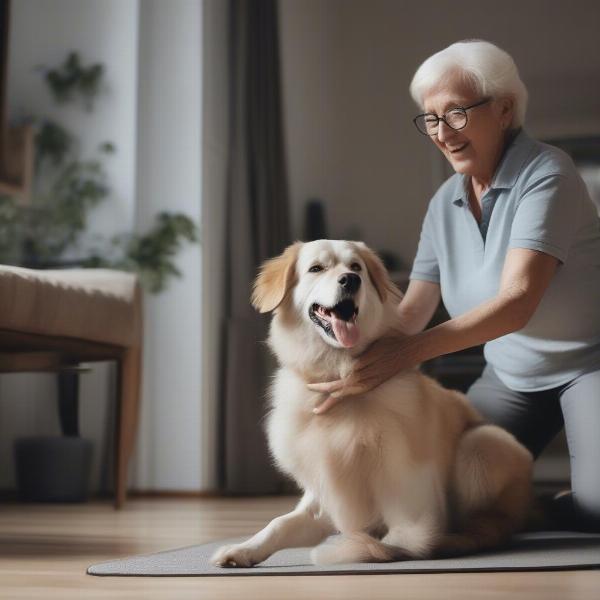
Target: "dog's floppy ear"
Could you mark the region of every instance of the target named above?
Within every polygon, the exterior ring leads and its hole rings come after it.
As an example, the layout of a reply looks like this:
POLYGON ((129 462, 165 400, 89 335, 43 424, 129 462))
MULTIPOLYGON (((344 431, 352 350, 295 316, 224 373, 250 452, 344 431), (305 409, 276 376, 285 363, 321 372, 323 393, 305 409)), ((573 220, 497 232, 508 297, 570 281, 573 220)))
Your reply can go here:
POLYGON ((379 256, 362 242, 354 242, 361 257, 366 264, 369 276, 377 292, 382 303, 386 301, 389 293, 395 296, 401 293, 390 279, 388 272, 385 266, 379 256))
POLYGON ((279 256, 266 261, 262 266, 253 286, 252 303, 254 307, 262 313, 271 312, 279 306, 291 288, 296 284, 296 262, 302 242, 296 242, 290 246, 279 256))

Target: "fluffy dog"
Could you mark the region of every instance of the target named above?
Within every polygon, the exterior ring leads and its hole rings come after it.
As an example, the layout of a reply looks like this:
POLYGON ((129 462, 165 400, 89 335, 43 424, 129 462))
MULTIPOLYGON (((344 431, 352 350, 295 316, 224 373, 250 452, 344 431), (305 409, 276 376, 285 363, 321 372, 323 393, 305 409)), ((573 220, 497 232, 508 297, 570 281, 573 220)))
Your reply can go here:
POLYGON ((277 550, 293 547, 314 547, 310 556, 316 564, 401 560, 459 555, 499 545, 524 524, 532 498, 530 453, 505 430, 485 423, 463 394, 446 389, 416 370, 403 371, 371 391, 344 399, 320 416, 311 412, 326 396, 307 389, 307 383, 337 380, 348 374, 354 361, 371 343, 397 327, 397 307, 402 295, 391 281, 380 259, 361 242, 323 240, 293 244, 280 256, 265 262, 254 284, 253 305, 262 312, 273 312, 268 343, 281 364, 271 387, 271 409, 266 423, 270 449, 278 467, 293 478, 305 492, 294 511, 278 517, 247 541, 217 550, 212 563, 224 567, 247 567, 262 562, 277 550), (342 533, 325 544, 317 545, 335 532, 342 533))

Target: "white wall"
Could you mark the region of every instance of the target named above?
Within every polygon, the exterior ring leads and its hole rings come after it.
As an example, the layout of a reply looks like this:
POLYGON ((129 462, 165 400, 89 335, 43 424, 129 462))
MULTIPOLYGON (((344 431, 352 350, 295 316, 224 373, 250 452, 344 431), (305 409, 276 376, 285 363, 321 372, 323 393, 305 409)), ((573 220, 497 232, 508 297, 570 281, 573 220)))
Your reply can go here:
POLYGON ((419 2, 415 0, 280 0, 281 41, 288 159, 295 235, 301 236, 305 200, 316 195, 327 202, 330 237, 359 236, 375 248, 393 250, 410 266, 416 249, 422 218, 441 172, 440 161, 431 143, 417 133, 411 121, 416 109, 407 91, 416 67, 427 57, 456 40, 477 37, 495 42, 514 56, 531 97, 527 128, 535 135, 600 133, 600 38, 598 31, 600 4, 593 0, 566 2, 559 0, 502 1, 474 0, 419 2))
MULTIPOLYGON (((113 190, 110 198, 93 213, 90 229, 108 237, 116 232, 147 229, 158 210, 183 211, 199 224, 201 199, 202 35, 202 4, 195 0, 160 1, 156 0, 18 0, 13 2, 9 96, 13 117, 22 117, 32 113, 52 116, 80 135, 84 152, 107 140, 114 142, 118 152, 105 164, 113 190), (79 109, 55 107, 32 67, 41 63, 52 67, 62 61, 69 49, 79 50, 85 63, 100 61, 106 66, 107 87, 91 116, 79 109)), ((190 490, 213 486, 210 470, 201 460, 202 431, 210 427, 202 422, 201 405, 202 358, 201 345, 201 249, 199 245, 186 247, 176 260, 183 277, 172 282, 168 290, 158 297, 145 296, 145 344, 143 394, 139 437, 131 480, 134 488, 190 490)), ((59 433, 54 378, 49 375, 4 375, 0 380, 0 489, 13 488, 12 442, 18 436, 59 433)), ((95 442, 94 488, 99 487, 101 468, 110 452, 106 445, 114 388, 114 370, 102 365, 81 379, 81 434, 95 442)))
POLYGON ((107 140, 113 142, 117 150, 115 155, 103 161, 112 189, 110 200, 100 205, 91 217, 92 229, 108 235, 133 227, 135 186, 135 146, 137 83, 138 0, 18 0, 12 2, 8 88, 9 115, 15 119, 32 115, 51 118, 65 125, 80 141, 83 156, 90 157, 94 155, 98 145, 107 140), (104 64, 107 74, 104 87, 93 111, 89 113, 82 106, 57 104, 49 93, 37 66, 55 67, 61 64, 71 50, 79 51, 83 65, 99 62, 104 64))
MULTIPOLYGON (((143 229, 147 228, 157 212, 164 210, 185 212, 199 224, 200 218, 201 177, 201 97, 202 23, 201 4, 193 0, 178 0, 174 3, 160 0, 144 0, 140 4, 139 86, 137 154, 137 224, 143 229)), ((157 297, 146 295, 144 378, 144 399, 134 481, 134 488, 159 490, 164 489, 189 490, 198 489, 204 476, 201 467, 201 319, 201 253, 199 245, 186 248, 176 260, 183 276, 157 297)))

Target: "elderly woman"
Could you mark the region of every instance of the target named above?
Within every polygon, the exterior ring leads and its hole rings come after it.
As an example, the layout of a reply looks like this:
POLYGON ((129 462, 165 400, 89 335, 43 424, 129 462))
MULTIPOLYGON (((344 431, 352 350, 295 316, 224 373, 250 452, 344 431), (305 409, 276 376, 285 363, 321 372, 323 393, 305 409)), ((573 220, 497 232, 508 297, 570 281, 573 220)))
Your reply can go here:
POLYGON ((485 343, 486 369, 467 394, 471 401, 487 419, 509 430, 537 457, 561 428, 565 426, 571 460, 572 492, 556 498, 551 507, 556 519, 551 525, 600 531, 600 224, 596 210, 570 158, 560 150, 532 139, 522 130, 528 96, 511 56, 491 43, 475 40, 456 43, 427 59, 418 69, 409 89, 423 112, 413 120, 420 133, 430 138, 456 172, 439 189, 429 204, 407 291, 398 309, 407 336, 392 336, 373 345, 359 360, 347 379, 311 386, 330 395, 317 411, 323 413, 343 397, 373 388, 395 373, 441 355, 485 343), (424 331, 441 298, 451 316, 450 320, 424 331))

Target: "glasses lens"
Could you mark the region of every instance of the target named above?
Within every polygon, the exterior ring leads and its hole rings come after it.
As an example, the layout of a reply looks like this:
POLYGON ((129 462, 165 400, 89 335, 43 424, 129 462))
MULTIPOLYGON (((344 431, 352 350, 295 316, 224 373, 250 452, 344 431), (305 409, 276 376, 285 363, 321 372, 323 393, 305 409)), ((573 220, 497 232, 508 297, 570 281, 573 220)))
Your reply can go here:
POLYGON ((466 126, 467 120, 467 115, 464 109, 457 108, 449 111, 445 114, 445 119, 447 123, 451 128, 456 129, 461 129, 466 126))
POLYGON ((415 119, 415 123, 420 132, 426 135, 434 135, 437 131, 438 125, 438 121, 437 116, 433 115, 429 115, 420 115, 415 119))

